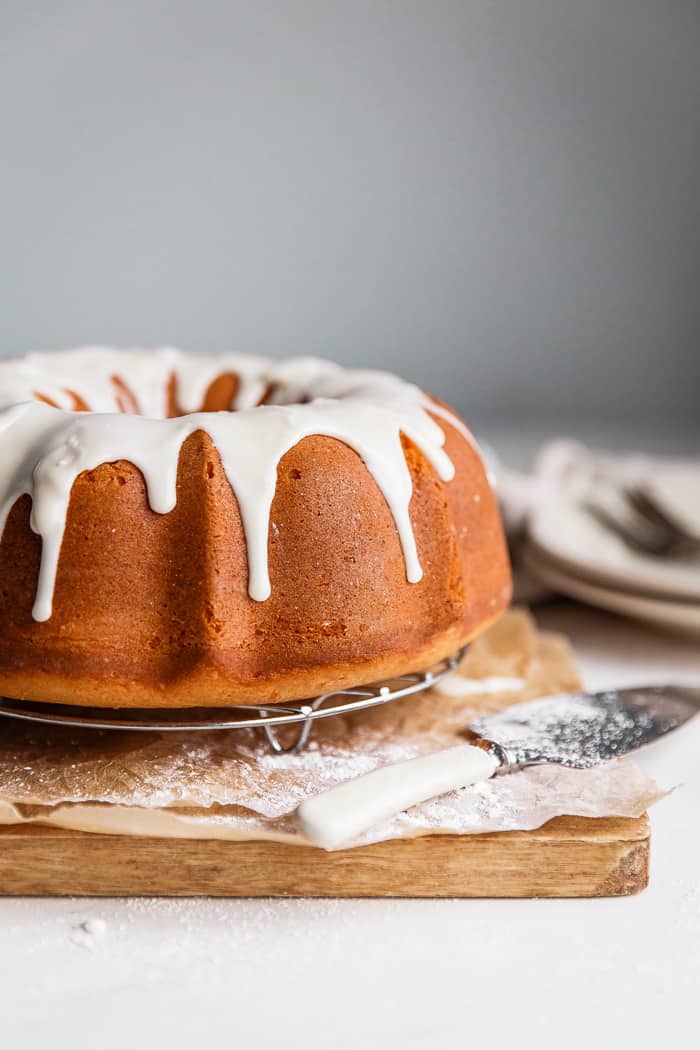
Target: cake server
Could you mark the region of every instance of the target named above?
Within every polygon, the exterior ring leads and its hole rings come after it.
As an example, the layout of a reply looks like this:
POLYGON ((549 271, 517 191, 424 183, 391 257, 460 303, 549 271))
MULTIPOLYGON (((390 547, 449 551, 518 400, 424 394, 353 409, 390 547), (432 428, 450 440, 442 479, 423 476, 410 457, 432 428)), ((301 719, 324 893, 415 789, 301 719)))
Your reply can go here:
POLYGON ((677 686, 654 686, 590 693, 564 694, 516 704, 502 710, 476 718, 465 727, 477 738, 475 744, 465 744, 380 768, 329 789, 302 802, 295 813, 298 828, 312 843, 330 850, 352 840, 372 826, 416 804, 443 793, 536 764, 553 763, 581 769, 634 752, 684 724, 700 710, 700 688, 677 686))

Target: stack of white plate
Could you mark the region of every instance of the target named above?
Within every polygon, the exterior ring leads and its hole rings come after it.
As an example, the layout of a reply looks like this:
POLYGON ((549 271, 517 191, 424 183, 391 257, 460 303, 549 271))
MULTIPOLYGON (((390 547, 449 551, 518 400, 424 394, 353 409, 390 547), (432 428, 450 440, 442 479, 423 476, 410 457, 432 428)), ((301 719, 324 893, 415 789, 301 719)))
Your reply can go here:
MULTIPOLYGON (((523 565, 531 575, 551 590, 593 605, 664 627, 700 635, 700 554, 679 558, 664 558, 639 553, 590 515, 580 494, 560 492, 534 507, 528 515, 527 537, 522 554, 523 565)), ((700 467, 688 465, 681 470, 669 471, 652 482, 655 497, 673 517, 700 536, 700 467)))

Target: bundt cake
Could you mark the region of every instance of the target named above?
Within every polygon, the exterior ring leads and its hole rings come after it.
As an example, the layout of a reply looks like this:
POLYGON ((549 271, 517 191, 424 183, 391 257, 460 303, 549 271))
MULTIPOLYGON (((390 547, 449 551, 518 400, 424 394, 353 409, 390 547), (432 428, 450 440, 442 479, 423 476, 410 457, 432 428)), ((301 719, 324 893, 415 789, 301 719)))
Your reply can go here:
POLYGON ((282 702, 425 667, 456 649, 497 617, 510 601, 510 572, 496 502, 471 433, 445 405, 388 373, 348 370, 320 359, 268 360, 235 354, 187 355, 175 350, 122 351, 89 348, 0 361, 0 694, 15 698, 95 706, 168 707, 282 702))

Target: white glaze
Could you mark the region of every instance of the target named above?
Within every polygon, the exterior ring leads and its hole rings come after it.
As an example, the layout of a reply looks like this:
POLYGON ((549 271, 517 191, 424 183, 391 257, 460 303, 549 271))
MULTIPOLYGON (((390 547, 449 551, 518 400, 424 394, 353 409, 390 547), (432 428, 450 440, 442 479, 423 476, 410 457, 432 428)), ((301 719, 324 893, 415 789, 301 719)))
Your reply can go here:
POLYGON ((327 361, 310 358, 275 361, 230 353, 217 355, 186 355, 174 349, 145 352, 88 348, 0 362, 0 534, 13 503, 24 493, 32 497, 31 527, 42 539, 41 563, 33 614, 37 621, 49 620, 67 511, 73 483, 82 472, 119 459, 132 462, 144 475, 151 509, 165 515, 175 507, 179 452, 186 437, 198 430, 211 436, 238 502, 247 544, 250 597, 259 602, 269 598, 268 551, 269 519, 280 459, 302 439, 315 434, 336 438, 357 451, 380 488, 393 515, 405 559, 407 579, 413 584, 423 577, 409 514, 412 483, 401 445, 402 433, 418 446, 444 482, 452 479, 455 469, 443 449, 445 434, 429 412, 442 417, 472 442, 466 426, 414 386, 386 373, 343 369, 327 361), (229 371, 240 379, 230 412, 196 412, 212 380, 229 371), (114 375, 126 382, 137 398, 142 415, 118 414, 119 394, 114 375), (177 380, 178 402, 189 415, 165 420, 167 383, 173 373, 177 380), (75 413, 70 391, 82 398, 94 411, 75 413), (58 409, 34 399, 38 393, 64 407, 58 409), (255 407, 272 385, 272 403, 255 407))
POLYGON ((525 684, 524 679, 518 677, 492 676, 480 679, 470 678, 454 671, 440 679, 433 687, 436 691, 445 696, 462 697, 473 695, 497 694, 503 692, 516 692, 523 688, 525 684))

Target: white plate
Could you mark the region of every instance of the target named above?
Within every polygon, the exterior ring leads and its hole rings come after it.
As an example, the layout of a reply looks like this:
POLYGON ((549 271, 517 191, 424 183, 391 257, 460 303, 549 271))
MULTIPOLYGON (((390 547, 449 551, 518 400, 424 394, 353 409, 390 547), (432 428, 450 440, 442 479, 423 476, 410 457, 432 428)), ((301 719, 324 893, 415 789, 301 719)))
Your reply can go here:
MULTIPOLYGON (((561 571, 585 578, 589 583, 616 590, 621 588, 665 599, 700 600, 700 555, 682 560, 666 560, 643 555, 628 548, 622 540, 592 517, 573 496, 562 495, 535 506, 528 520, 528 533, 531 540, 541 553, 556 560, 561 571)), ((664 501, 671 508, 672 492, 677 496, 672 508, 679 518, 700 527, 700 469, 688 467, 676 474, 674 484, 665 476, 664 501)))
POLYGON ((568 573, 531 546, 523 550, 522 559, 525 566, 536 578, 554 591, 576 599, 592 606, 607 609, 638 620, 678 632, 700 636, 700 602, 687 602, 647 597, 627 591, 608 588, 568 573))

